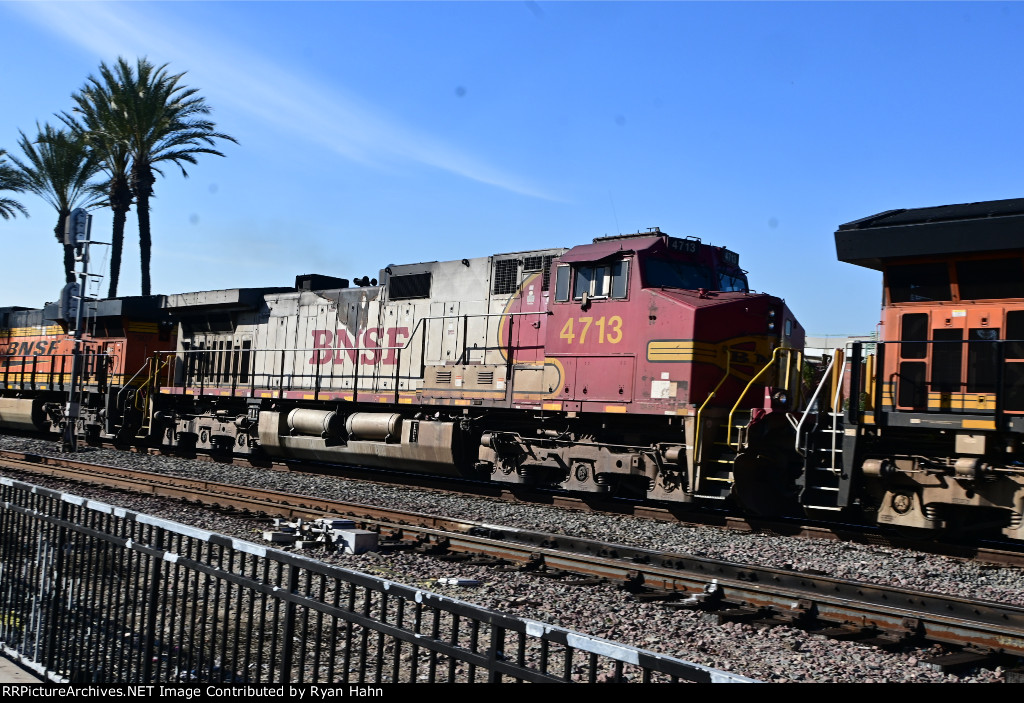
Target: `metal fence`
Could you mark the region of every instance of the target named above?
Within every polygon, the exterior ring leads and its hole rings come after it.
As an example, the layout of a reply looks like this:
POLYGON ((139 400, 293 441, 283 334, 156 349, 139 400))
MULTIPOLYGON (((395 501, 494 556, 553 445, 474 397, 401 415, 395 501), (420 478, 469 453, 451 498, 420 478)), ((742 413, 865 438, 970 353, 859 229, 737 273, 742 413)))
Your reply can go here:
POLYGON ((531 682, 660 681, 736 682, 750 679, 493 611, 411 587, 169 521, 0 477, 0 644, 54 681, 75 683, 360 684, 526 681, 531 682))

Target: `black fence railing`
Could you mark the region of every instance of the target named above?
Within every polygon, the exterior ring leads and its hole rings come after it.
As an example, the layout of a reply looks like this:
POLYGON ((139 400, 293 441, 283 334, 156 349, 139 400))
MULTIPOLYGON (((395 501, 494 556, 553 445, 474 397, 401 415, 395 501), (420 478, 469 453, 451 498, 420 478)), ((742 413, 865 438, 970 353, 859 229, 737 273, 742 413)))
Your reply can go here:
POLYGON ((742 682, 750 679, 494 611, 295 555, 0 477, 0 642, 4 648, 54 681, 77 683, 176 683, 245 684, 318 683, 363 684, 526 681, 530 682, 671 681, 742 682))

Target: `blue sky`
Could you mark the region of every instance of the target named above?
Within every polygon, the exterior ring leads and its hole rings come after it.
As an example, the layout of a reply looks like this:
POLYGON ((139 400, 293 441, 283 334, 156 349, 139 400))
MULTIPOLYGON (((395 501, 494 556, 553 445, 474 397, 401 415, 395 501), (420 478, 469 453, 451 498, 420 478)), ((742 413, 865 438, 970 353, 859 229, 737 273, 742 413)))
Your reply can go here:
MULTIPOLYGON (((783 296, 811 334, 870 334, 879 318, 880 274, 836 261, 833 234, 837 225, 888 209, 1020 197, 1024 93, 1017 84, 1024 61, 1024 3, 837 2, 143 2, 99 3, 1 2, 4 37, 0 147, 17 154, 16 137, 71 106, 70 96, 103 61, 144 56, 177 72, 212 105, 217 127, 240 141, 222 146, 227 158, 203 157, 184 179, 172 166, 158 182, 152 204, 155 293, 292 283, 298 273, 375 277, 386 264, 451 259, 589 242, 593 237, 657 227, 676 236, 692 235, 739 252, 754 288, 783 296)), ((63 281, 52 208, 34 196, 20 196, 32 217, 0 222, 6 264, 0 277, 0 305, 38 306, 57 297, 63 281)), ((120 293, 140 292, 134 207, 128 224, 120 293)), ((110 214, 98 210, 93 223, 94 238, 109 236, 110 214)))

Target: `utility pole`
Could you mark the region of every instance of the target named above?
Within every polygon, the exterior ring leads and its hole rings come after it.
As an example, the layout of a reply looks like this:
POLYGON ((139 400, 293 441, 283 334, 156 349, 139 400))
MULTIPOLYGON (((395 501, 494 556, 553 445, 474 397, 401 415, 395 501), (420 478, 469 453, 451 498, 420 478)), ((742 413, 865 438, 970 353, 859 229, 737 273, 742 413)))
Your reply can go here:
POLYGON ((81 263, 81 270, 76 272, 79 282, 66 285, 61 298, 61 307, 62 317, 67 321, 74 315, 74 338, 72 352, 72 368, 69 393, 64 415, 65 419, 62 449, 66 452, 77 452, 77 425, 80 414, 80 388, 83 362, 82 321, 88 273, 89 250, 92 216, 82 208, 75 208, 67 218, 65 229, 65 244, 74 246, 76 263, 81 263))

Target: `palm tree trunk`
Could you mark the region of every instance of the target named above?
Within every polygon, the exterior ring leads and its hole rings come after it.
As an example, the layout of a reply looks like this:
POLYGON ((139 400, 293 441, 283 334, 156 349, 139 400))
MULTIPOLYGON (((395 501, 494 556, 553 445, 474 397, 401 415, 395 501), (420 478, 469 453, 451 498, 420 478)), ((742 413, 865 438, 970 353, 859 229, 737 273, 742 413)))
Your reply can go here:
POLYGON ((113 213, 113 226, 111 246, 110 277, 108 297, 113 298, 117 296, 117 292, 124 240, 124 231, 127 214, 132 203, 132 193, 126 176, 122 174, 113 176, 109 189, 108 197, 113 213))
POLYGON ((113 298, 117 297, 117 291, 119 280, 119 273, 121 264, 124 239, 124 231, 127 214, 126 210, 116 209, 113 212, 113 226, 111 248, 110 275, 108 293, 108 298, 113 298))
POLYGON ((151 234, 148 202, 149 198, 148 194, 137 195, 137 212, 139 227, 139 241, 141 265, 141 292, 143 296, 149 296, 151 292, 150 270, 151 256, 151 234))
POLYGON ((149 200, 152 193, 152 184, 156 181, 148 162, 139 162, 137 159, 132 168, 131 177, 131 187, 136 200, 139 229, 139 239, 141 266, 141 294, 148 297, 151 293, 150 269, 151 263, 151 235, 149 211, 149 200))
POLYGON ((63 245, 64 253, 64 264, 66 276, 66 283, 71 283, 75 281, 75 270, 74 247, 71 245, 63 245))

